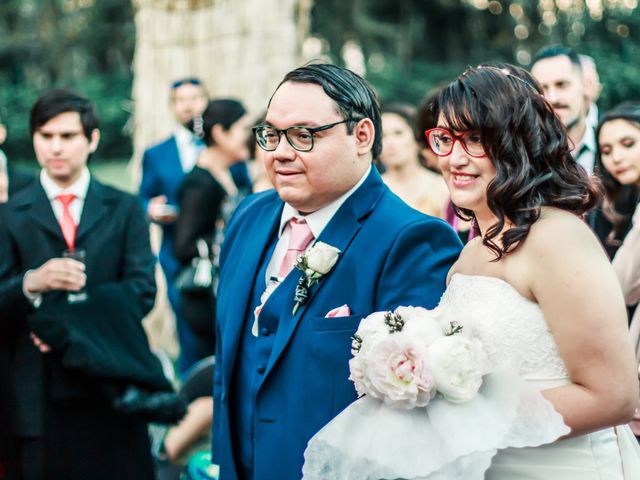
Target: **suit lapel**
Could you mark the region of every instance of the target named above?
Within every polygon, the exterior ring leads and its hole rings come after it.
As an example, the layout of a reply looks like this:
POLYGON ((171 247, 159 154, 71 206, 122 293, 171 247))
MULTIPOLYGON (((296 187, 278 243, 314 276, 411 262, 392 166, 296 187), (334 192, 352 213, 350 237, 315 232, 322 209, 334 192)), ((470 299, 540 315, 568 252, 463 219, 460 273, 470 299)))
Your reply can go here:
POLYGON ((21 197, 21 199, 17 205, 19 207, 31 205, 30 213, 35 223, 54 236, 64 241, 61 229, 51 206, 51 203, 39 181, 35 181, 30 188, 29 194, 21 197))
POLYGON ((377 171, 373 168, 363 185, 347 199, 321 233, 317 240, 338 248, 341 252, 336 264, 319 282, 310 289, 306 303, 300 306, 296 315, 292 315, 295 286, 303 273, 296 268, 292 271, 274 293, 274 300, 263 308, 275 309, 280 314, 279 323, 272 352, 264 374, 258 389, 270 372, 290 340, 296 328, 311 305, 319 290, 323 288, 326 283, 331 281, 331 275, 344 256, 352 240, 362 226, 362 222, 374 208, 385 188, 377 171))
POLYGON ((76 235, 76 242, 81 241, 83 237, 89 234, 103 217, 109 212, 109 200, 107 192, 102 185, 96 182, 92 178, 89 185, 76 235))
POLYGON ((261 261, 265 258, 265 254, 270 245, 270 240, 275 234, 279 225, 283 204, 276 196, 276 202, 267 202, 255 216, 255 219, 264 219, 264 221, 253 221, 248 228, 244 229, 241 234, 249 245, 261 246, 256 248, 248 248, 242 252, 242 269, 237 269, 226 279, 228 288, 235 292, 234 305, 246 305, 246 312, 234 312, 227 320, 225 327, 228 331, 228 338, 223 347, 223 374, 226 384, 229 385, 241 334, 247 330, 244 321, 237 321, 239 317, 253 322, 253 309, 258 305, 251 305, 251 299, 252 291, 256 288, 260 289, 260 285, 264 285, 264 280, 256 277, 261 270, 261 261))
POLYGON ((173 174, 177 175, 177 179, 183 177, 187 172, 184 171, 181 159, 176 137, 174 135, 170 140, 167 146, 167 158, 172 158, 175 160, 172 162, 167 162, 167 167, 172 170, 173 170, 173 174))

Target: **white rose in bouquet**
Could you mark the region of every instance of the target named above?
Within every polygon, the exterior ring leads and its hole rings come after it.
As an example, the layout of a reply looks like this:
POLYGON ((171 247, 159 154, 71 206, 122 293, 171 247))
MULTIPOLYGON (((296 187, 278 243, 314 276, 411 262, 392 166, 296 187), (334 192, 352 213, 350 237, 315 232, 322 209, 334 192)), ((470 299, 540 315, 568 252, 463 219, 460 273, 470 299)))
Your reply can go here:
POLYGON ((372 387, 367 393, 378 399, 383 400, 385 404, 393 408, 409 409, 426 406, 436 393, 436 385, 428 365, 426 349, 402 333, 397 333, 388 336, 371 351, 369 355, 366 375, 372 387))
POLYGON ((327 274, 332 269, 336 262, 341 251, 334 247, 323 242, 317 242, 305 252, 306 264, 307 268, 312 272, 304 272, 310 275, 317 272, 323 275, 327 274))
POLYGON ((426 347, 444 335, 443 331, 434 314, 433 311, 420 307, 398 307, 395 311, 405 322, 402 331, 410 338, 424 347, 426 347))
POLYGON ((389 328, 385 323, 385 315, 388 313, 383 311, 381 312, 375 312, 362 319, 360 322, 354 338, 358 338, 361 342, 359 350, 352 349, 352 354, 364 356, 368 355, 372 348, 387 337, 389 333, 389 328))
POLYGON ((468 401, 474 398, 481 387, 483 375, 487 373, 488 360, 481 343, 477 338, 470 338, 459 335, 449 335, 437 340, 427 348, 427 357, 438 391, 443 395, 445 399, 453 403, 460 403, 468 401))

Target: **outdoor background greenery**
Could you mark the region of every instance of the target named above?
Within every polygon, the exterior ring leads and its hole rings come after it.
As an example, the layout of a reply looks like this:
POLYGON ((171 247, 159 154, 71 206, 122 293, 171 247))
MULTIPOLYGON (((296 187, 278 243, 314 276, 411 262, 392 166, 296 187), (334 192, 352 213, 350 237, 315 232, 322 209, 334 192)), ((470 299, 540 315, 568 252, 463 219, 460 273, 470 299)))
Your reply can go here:
MULTIPOLYGON (((602 1, 607 7, 601 12, 588 10, 583 0, 316 0, 312 13, 311 33, 322 54, 338 64, 352 65, 354 53, 345 53, 345 46, 355 46, 355 59, 361 54, 361 65, 383 100, 399 100, 417 103, 433 88, 456 77, 468 66, 487 61, 506 61, 527 67, 532 55, 543 45, 561 43, 595 57, 604 87, 600 102, 601 112, 623 100, 640 100, 640 12, 636 0, 602 1)), ((120 177, 115 182, 128 182, 129 177, 120 163, 128 160, 132 153, 130 130, 132 70, 135 36, 134 13, 130 0, 1 0, 0 9, 0 114, 9 131, 8 141, 2 147, 11 161, 34 162, 28 128, 29 107, 41 92, 53 86, 70 86, 91 97, 96 103, 101 120, 102 141, 93 165, 105 164, 105 170, 120 177)))

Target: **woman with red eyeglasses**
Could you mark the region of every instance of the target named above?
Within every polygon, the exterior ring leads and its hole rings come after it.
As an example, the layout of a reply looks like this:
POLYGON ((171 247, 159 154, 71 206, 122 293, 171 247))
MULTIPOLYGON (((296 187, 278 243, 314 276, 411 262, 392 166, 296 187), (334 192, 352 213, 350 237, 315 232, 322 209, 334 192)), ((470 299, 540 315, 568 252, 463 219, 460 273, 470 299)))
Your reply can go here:
POLYGON ((449 284, 439 307, 463 319, 466 329, 477 334, 488 347, 493 365, 509 365, 540 392, 562 421, 549 419, 546 427, 557 432, 559 440, 542 445, 528 443, 525 428, 520 439, 499 449, 485 475, 491 479, 640 479, 640 452, 626 423, 633 417, 638 390, 636 366, 627 327, 624 302, 616 276, 600 244, 580 216, 596 205, 600 197, 599 187, 573 161, 566 132, 533 78, 526 71, 509 65, 485 66, 468 70, 442 91, 434 107, 438 115, 438 127, 425 132, 430 146, 440 159, 439 163, 457 213, 476 222, 480 235, 467 244, 449 274, 449 284))
POLYGON ((410 308, 364 319, 351 345, 354 352, 352 375, 367 394, 349 406, 310 441, 305 457, 304 479, 377 479, 382 478, 492 480, 640 480, 640 449, 627 423, 634 415, 638 389, 637 367, 627 326, 624 300, 617 277, 600 243, 582 216, 600 202, 600 187, 573 159, 567 133, 536 81, 523 69, 504 64, 471 68, 442 90, 433 106, 438 126, 425 132, 429 145, 436 154, 456 212, 475 223, 479 234, 465 246, 448 275, 448 285, 433 316, 443 331, 428 325, 430 314, 422 312, 421 325, 409 333, 402 329, 416 312, 410 308), (445 350, 434 346, 458 342, 476 345, 445 350), (496 378, 502 373, 509 377, 503 382, 496 378))

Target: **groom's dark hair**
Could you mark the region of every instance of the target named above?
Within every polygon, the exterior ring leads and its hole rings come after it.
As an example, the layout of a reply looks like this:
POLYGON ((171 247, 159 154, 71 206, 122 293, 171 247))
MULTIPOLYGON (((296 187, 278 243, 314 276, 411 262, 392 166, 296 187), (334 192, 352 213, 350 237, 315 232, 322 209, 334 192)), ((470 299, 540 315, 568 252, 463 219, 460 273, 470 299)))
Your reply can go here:
POLYGON ((378 157, 382 149, 382 131, 380 107, 379 101, 373 87, 364 79, 350 70, 330 64, 309 64, 298 68, 286 74, 276 90, 285 82, 310 83, 320 85, 324 91, 336 104, 339 114, 346 120, 353 120, 346 123, 348 133, 351 134, 356 123, 365 118, 369 118, 373 123, 375 131, 375 137, 372 149, 372 155, 374 159, 378 157))

